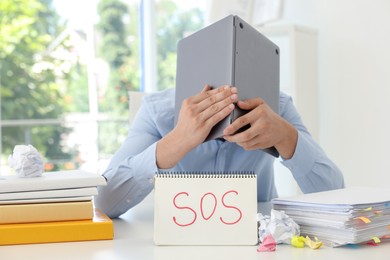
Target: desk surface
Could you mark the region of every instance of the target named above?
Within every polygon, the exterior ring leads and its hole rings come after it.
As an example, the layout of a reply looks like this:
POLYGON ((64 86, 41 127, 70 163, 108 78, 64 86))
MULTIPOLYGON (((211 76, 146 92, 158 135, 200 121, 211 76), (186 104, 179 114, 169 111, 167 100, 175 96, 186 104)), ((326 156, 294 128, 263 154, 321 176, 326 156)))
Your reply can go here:
POLYGON ((390 242, 381 244, 375 247, 363 245, 365 246, 333 248, 323 247, 318 250, 313 250, 307 247, 302 249, 294 248, 289 245, 278 245, 276 252, 256 252, 257 246, 155 246, 153 242, 153 200, 151 195, 140 204, 119 218, 114 220, 115 234, 115 240, 60 243, 7 246, 0 246, 0 260, 11 260, 25 259, 29 260, 54 259, 59 260, 64 259, 103 260, 128 259, 145 260, 156 259, 160 260, 189 259, 198 259, 202 260, 213 259, 233 260, 242 259, 248 260, 255 259, 314 259, 318 260, 325 259, 362 259, 366 260, 371 259, 389 259, 390 246, 390 242))

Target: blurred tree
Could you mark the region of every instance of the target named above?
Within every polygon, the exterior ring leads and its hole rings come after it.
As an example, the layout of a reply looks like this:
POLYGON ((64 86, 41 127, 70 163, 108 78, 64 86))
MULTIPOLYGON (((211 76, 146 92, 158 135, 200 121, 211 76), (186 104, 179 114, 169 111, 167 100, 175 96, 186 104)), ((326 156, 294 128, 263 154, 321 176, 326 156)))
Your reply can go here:
MULTIPOLYGON (((100 35, 98 45, 98 55, 106 61, 110 69, 109 79, 104 89, 99 91, 99 110, 117 117, 128 118, 128 91, 131 90, 139 89, 139 85, 138 36, 138 4, 133 2, 126 6, 123 1, 117 0, 100 0, 98 4, 98 12, 100 19, 97 28, 100 35)), ((99 152, 102 157, 113 154, 124 140, 127 133, 127 123, 119 122, 105 123, 103 122, 99 124, 99 152)))
POLYGON ((111 68, 118 69, 124 62, 124 60, 130 53, 126 40, 127 33, 126 32, 126 27, 124 21, 128 15, 128 10, 127 6, 122 1, 118 0, 100 0, 98 4, 98 13, 100 17, 100 20, 97 26, 100 31, 101 31, 102 35, 100 50, 100 55, 109 63, 111 68))
MULTIPOLYGON (((100 107, 104 111, 115 113, 122 116, 127 114, 127 92, 130 90, 139 90, 139 45, 137 40, 138 36, 138 6, 134 5, 127 6, 120 0, 100 0, 98 7, 98 12, 100 16, 100 20, 97 27, 102 35, 99 51, 99 55, 105 59, 110 65, 110 80, 100 107), (125 101, 124 106, 119 105, 125 101)), ((198 8, 183 11, 179 9, 175 2, 171 0, 158 0, 156 4, 157 52, 158 88, 161 90, 175 86, 176 62, 176 53, 177 41, 189 34, 201 28, 204 24, 204 19, 202 11, 198 8)))
MULTIPOLYGON (((139 90, 140 82, 139 49, 139 10, 138 3, 132 2, 126 6, 122 0, 100 0, 98 7, 98 12, 100 19, 97 27, 101 35, 99 47, 99 56, 103 58, 109 65, 110 69, 110 78, 99 105, 100 111, 108 112, 117 116, 128 116, 128 100, 127 96, 129 90, 139 90)), ((186 11, 180 10, 173 0, 156 0, 156 26, 158 89, 162 90, 168 88, 175 86, 176 63, 176 47, 178 41, 189 33, 196 31, 203 26, 204 22, 203 16, 200 9, 193 9, 186 11)), ((103 153, 112 154, 124 140, 119 138, 126 136, 128 127, 123 128, 123 124, 112 125, 106 124, 100 124, 99 131, 99 151, 103 153)))
POLYGON ((161 0, 157 2, 156 12, 159 14, 156 16, 157 22, 157 51, 158 89, 160 90, 173 87, 175 86, 176 64, 176 54, 177 42, 189 34, 195 32, 204 26, 204 19, 202 11, 198 8, 186 10, 180 10, 173 0, 161 0))
POLYGON ((120 73, 120 67, 124 64, 126 59, 131 55, 127 38, 128 32, 125 24, 126 18, 128 21, 129 13, 128 7, 120 0, 100 0, 98 4, 98 12, 100 19, 97 28, 101 34, 101 41, 99 45, 99 56, 103 58, 109 65, 110 69, 110 73, 108 85, 101 101, 99 107, 102 112, 107 112, 122 116, 127 111, 128 105, 127 93, 129 89, 128 81, 122 79, 120 73))
MULTIPOLYGON (((52 0, 16 0, 12 1, 0 1, 0 69, 1 116, 2 120, 20 120, 29 119, 62 118, 64 106, 60 88, 56 81, 58 74, 64 74, 56 60, 47 53, 47 47, 63 29, 59 22, 58 17, 52 4, 52 0)), ((3 127, 2 131, 3 143, 3 154, 10 154, 15 145, 23 143, 26 136, 31 135, 31 144, 35 146, 41 154, 49 160, 64 159, 70 158, 72 154, 64 145, 62 139, 70 130, 60 126, 40 126, 32 129, 20 127, 3 127)))

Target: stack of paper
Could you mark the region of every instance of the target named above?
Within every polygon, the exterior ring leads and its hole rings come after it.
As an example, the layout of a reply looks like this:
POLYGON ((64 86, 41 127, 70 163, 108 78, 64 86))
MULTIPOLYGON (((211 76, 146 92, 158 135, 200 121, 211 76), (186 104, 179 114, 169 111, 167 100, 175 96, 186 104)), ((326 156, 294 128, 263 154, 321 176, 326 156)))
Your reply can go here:
POLYGON ((41 177, 29 178, 19 178, 15 176, 0 176, 0 233, 2 234, 0 238, 0 245, 70 241, 90 240, 101 239, 112 239, 113 235, 112 226, 112 221, 101 212, 94 209, 92 199, 94 195, 97 195, 97 186, 106 185, 106 181, 103 176, 78 170, 73 171, 64 171, 44 173, 41 177), (90 232, 81 232, 89 229, 96 231, 90 232), (99 234, 99 226, 102 231, 99 234))
POLYGON ((299 224, 302 235, 315 236, 330 246, 339 246, 349 244, 356 244, 371 241, 379 242, 383 239, 390 237, 390 189, 351 187, 337 190, 308 194, 285 198, 277 198, 272 201, 273 208, 277 210, 282 210, 299 224))

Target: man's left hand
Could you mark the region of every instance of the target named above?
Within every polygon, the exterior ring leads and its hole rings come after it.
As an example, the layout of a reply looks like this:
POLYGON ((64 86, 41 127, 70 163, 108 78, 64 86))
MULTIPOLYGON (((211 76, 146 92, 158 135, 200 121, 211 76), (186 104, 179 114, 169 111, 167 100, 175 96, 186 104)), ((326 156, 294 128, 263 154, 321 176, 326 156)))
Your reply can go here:
POLYGON ((230 142, 234 142, 241 146, 246 150, 266 149, 274 146, 278 151, 281 156, 285 159, 289 159, 294 155, 298 137, 297 129, 276 113, 260 98, 254 98, 242 101, 238 101, 237 106, 244 110, 250 110, 249 112, 235 120, 235 121, 224 130, 224 139, 230 142), (242 132, 235 133, 241 128, 250 124, 249 128, 242 132))

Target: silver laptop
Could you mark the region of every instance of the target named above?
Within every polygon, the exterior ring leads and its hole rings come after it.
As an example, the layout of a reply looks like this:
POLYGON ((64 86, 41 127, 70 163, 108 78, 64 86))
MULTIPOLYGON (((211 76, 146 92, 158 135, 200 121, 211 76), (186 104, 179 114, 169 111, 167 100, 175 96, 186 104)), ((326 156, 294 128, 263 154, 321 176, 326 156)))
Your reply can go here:
MULTIPOLYGON (((177 64, 175 102, 175 126, 183 100, 200 92, 206 83, 215 88, 224 85, 237 86, 240 100, 257 97, 263 98, 275 112, 279 113, 279 48, 272 42, 247 23, 237 16, 230 15, 179 41, 177 51, 177 64)), ((246 112, 236 106, 235 110, 228 116, 214 127, 205 141, 223 137, 223 130, 237 118, 246 112)), ((278 157, 277 151, 273 148, 265 150, 278 157)))

